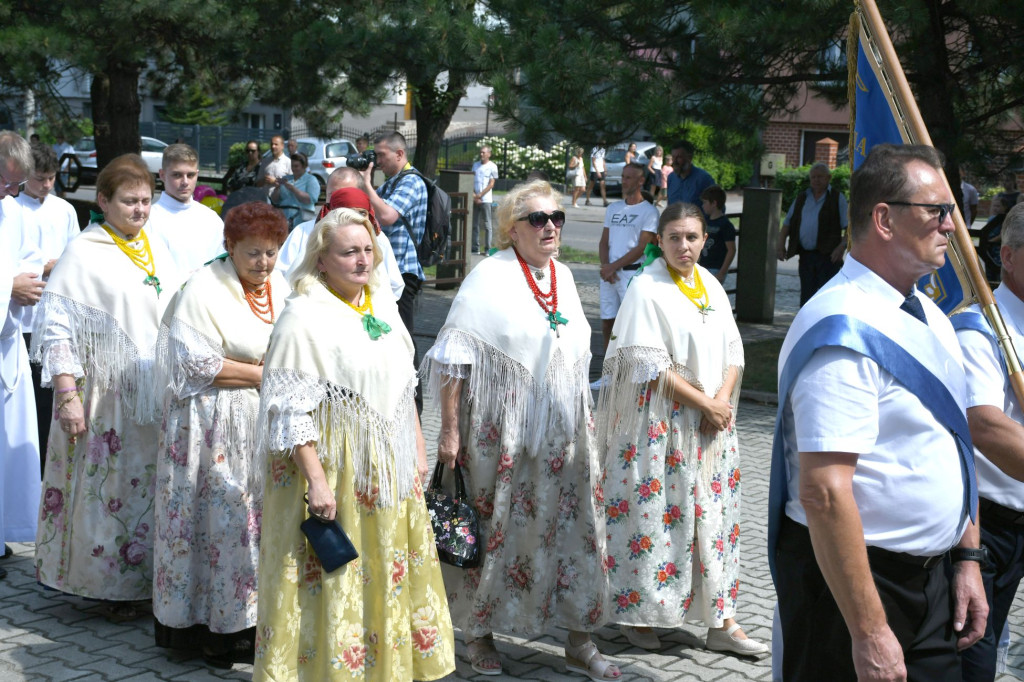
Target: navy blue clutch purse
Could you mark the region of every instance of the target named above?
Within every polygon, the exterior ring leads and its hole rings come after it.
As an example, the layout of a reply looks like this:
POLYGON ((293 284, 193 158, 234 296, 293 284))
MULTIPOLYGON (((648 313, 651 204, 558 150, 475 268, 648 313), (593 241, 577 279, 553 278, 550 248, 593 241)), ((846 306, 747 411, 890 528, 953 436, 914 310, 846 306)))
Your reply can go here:
MULTIPOLYGON (((300 528, 319 559, 324 570, 329 573, 335 571, 359 556, 350 540, 337 520, 325 521, 313 516, 300 523, 300 528)), ((308 496, 304 497, 308 505, 308 496)))

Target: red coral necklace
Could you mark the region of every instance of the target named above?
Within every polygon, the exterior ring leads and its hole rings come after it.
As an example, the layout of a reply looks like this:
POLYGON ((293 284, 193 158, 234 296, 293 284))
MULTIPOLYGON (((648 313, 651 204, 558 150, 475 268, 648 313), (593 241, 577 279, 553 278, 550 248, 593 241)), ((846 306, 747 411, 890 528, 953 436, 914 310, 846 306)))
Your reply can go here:
POLYGON ((245 282, 241 282, 245 297, 252 312, 257 318, 267 324, 273 324, 275 318, 273 306, 271 284, 268 277, 262 290, 255 288, 251 289, 245 282))
POLYGON ((515 248, 514 249, 518 261, 528 285, 536 301, 546 315, 550 328, 556 332, 556 336, 560 337, 558 326, 567 324, 568 320, 558 312, 557 281, 554 260, 549 260, 549 272, 551 280, 551 287, 550 292, 546 294, 541 292, 535 280, 530 267, 515 248))

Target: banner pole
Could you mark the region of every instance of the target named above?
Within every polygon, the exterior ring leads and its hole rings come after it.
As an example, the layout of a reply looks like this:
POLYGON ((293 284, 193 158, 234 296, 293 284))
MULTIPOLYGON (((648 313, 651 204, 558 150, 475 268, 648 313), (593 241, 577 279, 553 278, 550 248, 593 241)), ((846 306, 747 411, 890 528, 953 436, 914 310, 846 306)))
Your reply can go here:
MULTIPOLYGON (((958 207, 952 214, 955 230, 953 237, 960 262, 967 275, 973 297, 978 301, 995 334, 1008 370, 1010 382, 1019 405, 1024 405, 1024 372, 989 285, 981 269, 974 245, 958 207)), ((919 109, 874 0, 860 0, 865 26, 875 47, 880 54, 885 71, 892 80, 893 94, 904 117, 903 123, 915 143, 933 146, 919 109)), ((952 193, 948 180, 943 169, 941 176, 946 189, 952 193)))

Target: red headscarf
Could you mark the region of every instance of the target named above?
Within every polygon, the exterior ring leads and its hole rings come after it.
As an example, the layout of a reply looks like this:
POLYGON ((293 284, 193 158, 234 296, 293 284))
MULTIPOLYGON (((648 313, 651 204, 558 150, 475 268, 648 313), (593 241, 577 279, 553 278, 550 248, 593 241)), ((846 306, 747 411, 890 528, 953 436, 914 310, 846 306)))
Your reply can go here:
POLYGON ((381 230, 367 194, 358 188, 350 187, 344 187, 333 192, 329 200, 322 208, 316 220, 321 220, 332 210, 340 208, 348 208, 361 209, 367 211, 376 233, 379 234, 381 230))

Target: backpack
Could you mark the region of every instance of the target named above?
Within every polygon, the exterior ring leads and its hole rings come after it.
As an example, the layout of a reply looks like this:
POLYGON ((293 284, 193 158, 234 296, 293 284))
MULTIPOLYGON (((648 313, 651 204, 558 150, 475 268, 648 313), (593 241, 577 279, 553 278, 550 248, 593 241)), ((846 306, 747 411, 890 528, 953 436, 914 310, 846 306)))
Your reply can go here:
MULTIPOLYGON (((417 169, 413 168, 401 171, 395 184, 406 175, 413 174, 422 179, 427 189, 427 205, 426 226, 422 240, 417 245, 417 255, 422 267, 430 267, 443 261, 446 257, 451 238, 451 199, 447 192, 437 186, 436 182, 423 176, 417 169)), ((415 244, 415 237, 410 226, 406 223, 406 228, 415 244)))

